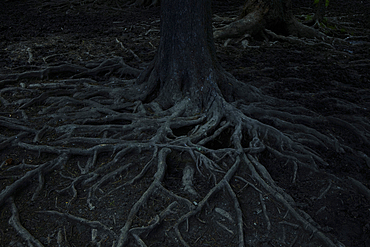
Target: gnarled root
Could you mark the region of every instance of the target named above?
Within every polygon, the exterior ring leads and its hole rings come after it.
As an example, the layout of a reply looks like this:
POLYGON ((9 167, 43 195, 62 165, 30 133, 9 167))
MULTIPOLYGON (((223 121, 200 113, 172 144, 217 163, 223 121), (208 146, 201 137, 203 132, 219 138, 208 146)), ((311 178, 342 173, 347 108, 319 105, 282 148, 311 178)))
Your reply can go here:
MULTIPOLYGON (((47 243, 46 239, 62 244, 66 242, 80 243, 92 242, 97 245, 124 246, 131 242, 144 246, 149 243, 160 242, 170 245, 198 246, 205 242, 219 241, 220 236, 239 246, 243 246, 271 241, 284 245, 302 244, 309 241, 335 247, 336 240, 330 235, 325 234, 322 227, 307 213, 298 207, 294 198, 273 178, 264 162, 267 156, 273 156, 268 162, 283 162, 292 179, 292 183, 298 186, 306 171, 318 174, 319 168, 330 165, 321 155, 322 148, 340 154, 347 152, 368 160, 368 155, 342 144, 338 140, 315 129, 311 124, 322 122, 344 126, 361 140, 364 145, 369 146, 368 135, 361 135, 369 124, 365 121, 354 124, 332 117, 325 118, 317 117, 306 109, 297 111, 277 107, 284 101, 265 97, 255 90, 255 103, 229 103, 219 94, 214 95, 208 109, 196 115, 189 115, 186 110, 192 102, 185 98, 166 110, 155 102, 126 102, 122 96, 125 92, 110 85, 128 83, 117 79, 108 84, 84 78, 108 69, 112 60, 93 69, 75 72, 74 78, 53 83, 30 83, 21 87, 8 87, 1 89, 2 99, 2 112, 8 111, 8 116, 0 116, 0 127, 6 129, 8 136, 1 136, 0 147, 5 154, 10 154, 12 150, 29 155, 29 159, 10 167, 11 161, 1 164, 2 174, 10 183, 0 192, 0 206, 4 207, 8 200, 11 211, 9 222, 22 239, 36 246, 47 243), (22 192, 23 211, 18 212, 12 197, 16 197, 22 192), (22 226, 22 218, 27 218, 28 222, 36 219, 41 223, 22 226), (75 226, 90 234, 74 233, 75 226), (273 107, 265 102, 280 103, 273 107), (46 225, 48 229, 39 229, 39 225, 46 225), (50 217, 63 220, 50 221, 50 217), (367 126, 360 131, 360 124, 367 126), (32 212, 38 211, 37 218, 32 212), (46 208, 39 209, 38 204, 46 208), (40 159, 44 162, 33 161, 40 159)), ((352 186, 368 196, 368 191, 362 183, 351 178, 344 180, 331 175, 331 181, 352 186)), ((40 79, 46 70, 33 73, 13 75, 2 80, 16 80, 34 75, 40 79)), ((321 200, 336 188, 330 184, 324 186, 317 200, 321 200)))

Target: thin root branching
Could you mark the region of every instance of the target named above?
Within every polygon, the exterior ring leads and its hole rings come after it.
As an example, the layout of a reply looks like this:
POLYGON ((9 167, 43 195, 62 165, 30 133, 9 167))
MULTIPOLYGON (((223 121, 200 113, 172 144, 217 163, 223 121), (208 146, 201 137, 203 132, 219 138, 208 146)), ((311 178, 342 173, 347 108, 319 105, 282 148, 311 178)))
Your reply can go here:
MULTIPOLYGON (((19 164, 13 164, 9 160, 1 164, 2 176, 10 182, 0 193, 0 207, 10 207, 9 223, 20 238, 31 246, 42 246, 47 238, 49 242, 88 241, 98 246, 126 246, 129 241, 143 247, 149 242, 165 240, 168 245, 198 246, 203 241, 209 241, 223 235, 238 246, 243 246, 260 241, 264 238, 279 239, 280 243, 292 246, 309 238, 329 246, 336 246, 335 241, 324 234, 308 214, 297 208, 295 200, 274 179, 259 157, 271 155, 275 158, 269 161, 281 160, 291 172, 292 183, 297 184, 302 176, 300 169, 308 169, 312 172, 318 172, 318 166, 328 166, 316 147, 340 153, 349 152, 369 160, 365 153, 359 153, 330 136, 313 128, 312 123, 322 121, 344 126, 364 144, 370 147, 368 137, 355 125, 343 120, 288 113, 276 107, 265 110, 252 104, 235 106, 218 95, 207 111, 194 116, 188 116, 184 114, 188 101, 184 100, 169 109, 163 110, 157 103, 129 102, 122 97, 123 91, 114 85, 129 83, 116 78, 109 82, 101 83, 90 78, 102 72, 125 74, 138 72, 114 58, 105 62, 93 69, 89 69, 68 65, 17 74, 1 76, 0 98, 2 103, 1 128, 6 130, 0 137, 0 150, 7 154, 18 149, 19 155, 30 156, 19 164), (28 79, 44 80, 51 73, 60 73, 64 71, 75 73, 72 77, 48 83, 42 81, 18 85, 19 80, 28 79), (72 224, 84 229, 92 235, 78 241, 74 236, 72 224), (48 224, 48 229, 41 231, 36 224, 28 224, 28 229, 22 225, 22 214, 29 221, 36 220, 48 224), (22 203, 16 197, 30 198, 20 213, 16 206, 22 203), (245 200, 249 197, 253 203, 245 206, 245 200), (54 218, 53 224, 44 219, 54 218), (252 235, 245 229, 254 229, 252 235), (288 228, 296 234, 285 232, 288 228), (273 233, 280 232, 280 237, 273 233)), ((358 180, 350 179, 351 184, 369 196, 369 192, 358 180)), ((333 189, 330 182, 317 197, 322 200, 333 189)))

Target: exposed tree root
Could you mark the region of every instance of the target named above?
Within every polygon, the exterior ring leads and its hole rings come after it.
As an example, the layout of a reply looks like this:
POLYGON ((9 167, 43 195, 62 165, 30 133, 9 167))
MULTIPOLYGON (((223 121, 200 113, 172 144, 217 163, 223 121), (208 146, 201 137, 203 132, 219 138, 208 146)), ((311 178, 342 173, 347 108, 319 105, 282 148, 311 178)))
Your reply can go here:
POLYGON ((17 232, 21 237, 28 245, 29 246, 35 246, 40 247, 44 246, 39 242, 41 241, 38 240, 27 231, 28 230, 24 228, 20 222, 19 215, 17 208, 14 202, 13 197, 10 197, 9 199, 11 206, 12 215, 10 219, 9 218, 9 223, 17 232))
POLYGON ((327 46, 333 49, 332 45, 333 41, 340 43, 346 43, 345 40, 337 38, 334 39, 326 34, 332 32, 329 28, 321 27, 324 25, 321 25, 315 29, 313 25, 306 25, 298 21, 292 14, 289 5, 291 1, 277 1, 270 3, 270 1, 258 0, 248 0, 246 3, 241 14, 237 18, 231 19, 217 17, 213 19, 218 27, 214 32, 214 37, 217 39, 227 39, 234 38, 243 39, 252 36, 259 39, 272 40, 309 45, 320 45, 327 46), (287 6, 279 6, 284 4, 287 2, 287 6))
MULTIPOLYGON (((328 246, 339 246, 340 242, 323 232, 321 227, 306 213, 298 208, 293 198, 276 183, 259 159, 260 155, 270 154, 290 166, 292 183, 299 183, 297 178, 303 168, 316 172, 323 166, 329 166, 328 161, 321 157, 320 150, 329 150, 338 154, 346 152, 369 161, 368 154, 358 152, 329 135, 313 128, 316 123, 343 126, 366 146, 370 147, 368 132, 369 126, 368 120, 360 120, 355 123, 332 117, 316 116, 306 109, 280 107, 284 102, 264 96, 254 88, 255 102, 229 103, 220 94, 215 94, 209 108, 195 115, 190 115, 186 110, 191 103, 187 98, 167 109, 162 109, 155 101, 145 102, 127 102, 122 96, 126 95, 126 91, 117 87, 133 82, 116 79, 101 83, 91 78, 103 73, 118 75, 129 74, 137 75, 138 71, 126 65, 120 59, 113 59, 89 69, 68 65, 17 74, 0 76, 2 88, 0 94, 3 110, 8 112, 0 117, 0 126, 11 134, 1 136, 0 145, 1 150, 17 149, 36 154, 47 159, 45 163, 36 165, 24 163, 11 167, 6 163, 2 164, 3 173, 16 178, 15 182, 7 186, 0 194, 0 206, 4 207, 8 200, 12 213, 9 222, 22 239, 35 246, 42 246, 41 240, 47 237, 37 235, 37 231, 28 231, 22 226, 18 211, 12 198, 23 191, 28 190, 34 203, 41 199, 55 201, 50 207, 38 210, 40 214, 66 219, 88 228, 91 236, 88 241, 100 246, 124 246, 135 243, 140 246, 146 246, 149 241, 162 241, 154 235, 159 234, 170 244, 180 243, 185 246, 196 246, 199 239, 206 238, 208 233, 202 229, 210 227, 215 234, 222 232, 239 246, 262 242, 262 237, 290 246, 301 244, 308 240, 328 246), (22 82, 24 86, 16 86, 21 79, 44 79, 53 74, 62 74, 66 72, 73 73, 69 77, 51 82, 22 82), (248 207, 240 203, 241 196, 254 198, 260 204, 248 207), (48 191, 47 186, 55 179, 59 184, 57 191, 48 191), (253 225, 249 211, 260 210, 253 225), (247 223, 255 227, 255 235, 246 230, 247 223), (203 185, 210 189, 205 194, 203 185), (279 237, 272 232, 282 232, 279 237), (168 183, 172 179, 176 179, 174 184, 168 183)), ((369 190, 356 179, 348 178, 352 185, 369 198, 369 190)), ((317 198, 322 198, 334 188, 329 183, 317 198)), ((61 244, 64 233, 55 230, 54 240, 61 244)), ((62 222, 57 222, 52 227, 60 230, 62 222)))

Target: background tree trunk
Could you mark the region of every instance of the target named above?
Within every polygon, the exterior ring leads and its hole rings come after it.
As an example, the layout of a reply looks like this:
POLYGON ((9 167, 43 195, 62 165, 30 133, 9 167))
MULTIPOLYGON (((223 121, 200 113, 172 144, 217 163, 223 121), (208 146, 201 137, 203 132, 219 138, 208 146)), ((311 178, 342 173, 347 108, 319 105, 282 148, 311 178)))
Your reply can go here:
POLYGON ((243 8, 243 10, 239 18, 241 19, 251 13, 256 12, 260 12, 263 17, 262 21, 262 25, 267 28, 277 33, 282 34, 288 34, 288 30, 286 30, 286 25, 293 17, 291 4, 291 0, 247 0, 243 8))
POLYGON ((292 35, 299 37, 305 37, 309 38, 320 37, 325 37, 320 32, 304 25, 296 20, 292 12, 291 0, 247 0, 244 6, 241 14, 237 19, 237 20, 222 28, 216 30, 214 34, 215 38, 221 38, 238 37, 248 33, 255 36, 261 36, 265 37, 266 34, 265 29, 269 30, 276 34, 285 36, 292 35))
POLYGON ((326 3, 327 0, 319 0, 319 1, 316 6, 317 9, 314 16, 313 15, 312 19, 304 23, 307 25, 311 26, 315 26, 319 24, 321 22, 323 22, 326 11, 327 6, 326 3))
POLYGON ((322 22, 325 15, 327 5, 326 7, 326 0, 319 0, 318 6, 317 7, 317 11, 316 11, 314 19, 318 21, 318 22, 322 22))

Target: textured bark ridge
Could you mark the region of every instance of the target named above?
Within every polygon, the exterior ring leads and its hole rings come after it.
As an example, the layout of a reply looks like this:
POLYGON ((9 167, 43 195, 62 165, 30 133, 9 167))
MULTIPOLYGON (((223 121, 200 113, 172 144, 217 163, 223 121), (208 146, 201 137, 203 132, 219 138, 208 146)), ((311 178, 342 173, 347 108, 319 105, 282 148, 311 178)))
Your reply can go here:
MULTIPOLYGON (((370 165, 369 156, 341 143, 335 138, 312 127, 312 123, 341 126, 359 139, 364 147, 370 147, 368 136, 368 120, 356 119, 354 123, 336 118, 320 116, 301 106, 293 105, 286 101, 264 95, 251 85, 242 83, 223 70, 217 61, 212 33, 211 0, 163 0, 161 14, 161 39, 157 55, 151 64, 142 72, 127 65, 120 58, 110 59, 94 65, 82 66, 65 64, 23 73, 0 75, 1 95, 1 103, 6 111, 0 118, 0 126, 11 133, 0 140, 0 150, 12 147, 36 154, 33 159, 43 159, 48 161, 35 165, 27 164, 31 158, 6 170, 14 181, 0 192, 0 206, 9 208, 5 213, 14 231, 30 246, 41 246, 53 238, 58 246, 68 246, 68 236, 83 232, 81 241, 97 246, 149 246, 153 244, 164 246, 198 246, 209 241, 213 247, 220 242, 236 246, 261 246, 268 243, 287 246, 299 246, 309 244, 334 247, 343 245, 317 223, 272 177, 266 167, 281 164, 284 173, 290 173, 292 185, 309 174, 319 174, 327 182, 313 200, 320 200, 337 188, 336 184, 361 190, 364 195, 370 198, 370 193, 366 186, 353 179, 346 180, 319 171, 330 164, 320 155, 324 152, 348 153, 370 165), (49 236, 36 236, 39 231, 27 231, 28 223, 22 224, 17 207, 17 199, 19 195, 29 198, 34 208, 34 221, 52 228, 56 224, 62 224, 57 233, 49 236), (91 78, 101 73, 113 75, 108 81, 97 81, 91 78), (51 200, 48 208, 37 208, 37 200, 51 200), (135 75, 138 79, 122 80, 117 75, 135 75), (47 78, 65 75, 68 71, 70 77, 51 81, 47 78), (48 184, 54 184, 58 189, 49 191, 48 184), (42 221, 51 217, 56 221, 42 221)), ((12 161, 7 159, 0 168, 8 167, 12 161)))
POLYGON ((196 105, 198 112, 208 104, 210 95, 220 93, 216 81, 218 76, 217 72, 219 67, 216 60, 210 20, 210 3, 205 4, 201 1, 196 1, 184 3, 177 1, 165 1, 161 9, 161 39, 157 55, 150 67, 139 77, 137 84, 140 84, 144 100, 156 99, 164 108, 168 108, 186 97, 193 101, 188 105, 196 105))

